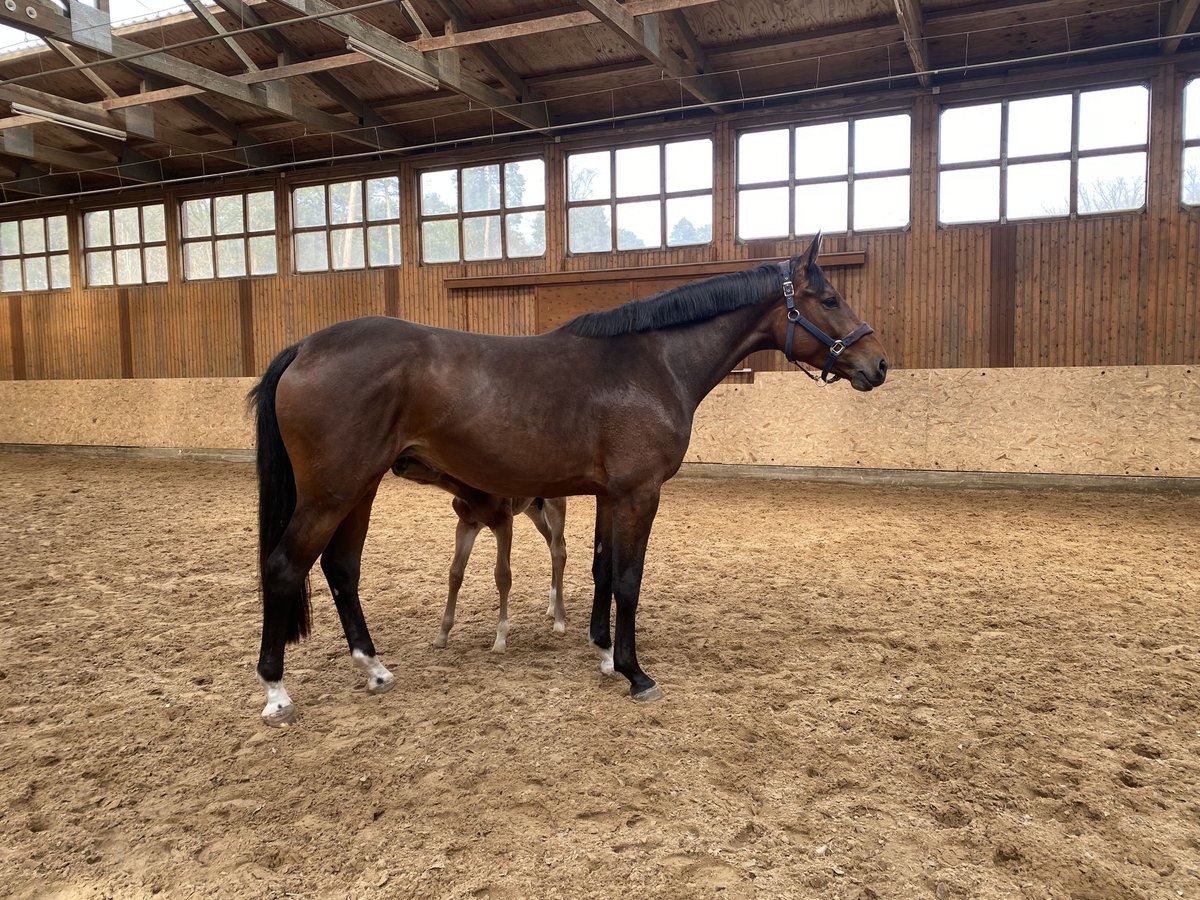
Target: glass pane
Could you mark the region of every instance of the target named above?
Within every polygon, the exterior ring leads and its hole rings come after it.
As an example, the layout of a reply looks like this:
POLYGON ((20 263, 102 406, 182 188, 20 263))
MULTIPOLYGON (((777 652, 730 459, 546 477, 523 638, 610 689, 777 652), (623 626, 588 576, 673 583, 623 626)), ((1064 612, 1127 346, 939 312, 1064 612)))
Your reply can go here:
POLYGON ((29 258, 24 261, 26 289, 31 291, 48 290, 49 284, 46 256, 38 256, 29 258))
MULTIPOLYGON (((140 217, 138 207, 118 209, 113 211, 114 233, 114 243, 118 245, 125 245, 141 243, 140 217)), ((118 262, 118 279, 121 266, 118 262)))
POLYGON ((545 205, 545 165, 542 159, 533 159, 506 164, 504 173, 505 185, 505 205, 510 208, 515 207, 541 206, 545 205))
POLYGON ((661 202, 656 200, 617 204, 617 246, 619 250, 652 248, 659 248, 662 244, 661 221, 661 202))
POLYGON ((939 160, 941 164, 998 159, 1000 150, 1001 103, 992 103, 978 106, 962 107, 944 110, 940 115, 939 160))
POLYGON ((821 230, 827 233, 844 232, 848 229, 848 185, 845 181, 797 186, 795 193, 795 211, 796 219, 795 234, 800 235, 811 235, 821 230))
POLYGON ((400 254, 400 227, 398 223, 378 226, 373 226, 368 229, 368 257, 369 265, 374 267, 399 265, 401 261, 400 254))
POLYGON ((910 209, 910 180, 908 175, 861 179, 854 181, 854 231, 863 231, 903 227, 909 225, 910 209))
POLYGON ((422 215, 427 216, 454 213, 458 211, 458 178, 457 169, 421 173, 422 215))
POLYGON ((500 170, 498 164, 481 166, 465 167, 462 171, 462 207, 464 212, 482 211, 500 209, 500 170))
POLYGON ((611 225, 611 208, 606 205, 601 206, 579 207, 568 209, 569 250, 573 253, 600 252, 612 250, 611 225))
POLYGON ((4 255, 19 255, 20 251, 20 229, 18 221, 7 221, 0 224, 0 252, 4 255))
MULTIPOLYGON (((324 186, 316 185, 298 188, 293 191, 294 225, 301 228, 322 226, 326 224, 325 193, 324 186)), ((327 267, 321 266, 322 270, 327 267)))
POLYGON ((50 256, 50 268, 51 288, 56 289, 68 288, 70 285, 70 265, 69 256, 65 254, 50 256))
POLYGON ((216 241, 217 273, 219 277, 237 277, 246 275, 246 254, 245 241, 241 238, 216 241))
POLYGON ((376 178, 367 180, 367 218, 372 221, 399 219, 399 177, 393 177, 376 178))
POLYGON ((696 140, 671 143, 666 145, 666 191, 673 192, 711 189, 713 182, 713 145, 711 139, 705 138, 696 140))
POLYGON ((578 201, 610 198, 612 193, 609 150, 596 152, 575 154, 568 156, 568 201, 578 201))
POLYGON ((1200 77, 1188 82, 1184 92, 1184 140, 1200 139, 1200 77))
POLYGON ((273 274, 277 271, 276 248, 275 238, 271 236, 258 236, 249 238, 249 275, 262 275, 273 274))
POLYGON ((120 249, 115 252, 116 274, 116 283, 124 285, 142 283, 142 256, 140 248, 120 249))
POLYGON ((786 237, 789 231, 789 208, 788 189, 783 187, 764 189, 744 190, 738 191, 738 237, 745 240, 769 237, 786 237))
POLYGON ((1079 213, 1086 213, 1138 209, 1145 204, 1146 152, 1131 153, 1080 159, 1078 165, 1077 209, 1079 213))
POLYGON ((617 197, 625 197, 659 194, 661 187, 660 150, 658 146, 630 148, 616 150, 616 167, 617 197))
POLYGON ((709 243, 712 239, 712 195, 668 199, 666 204, 667 222, 667 246, 678 246, 709 243))
POLYGON ((205 241, 191 243, 184 243, 183 248, 184 276, 185 280, 197 280, 210 279, 214 277, 214 269, 211 243, 205 241))
POLYGON ((154 204, 142 207, 143 235, 143 240, 148 243, 164 242, 166 238, 165 229, 165 206, 161 204, 154 204))
POLYGON ((113 274, 112 257, 109 251, 87 253, 87 281, 90 286, 104 286, 113 284, 113 274))
POLYGON ((1192 147, 1185 149, 1183 156, 1182 191, 1182 200, 1185 204, 1194 205, 1200 204, 1200 147, 1192 147))
POLYGON ((209 236, 211 232, 211 199, 206 198, 184 201, 182 205, 182 223, 183 237, 188 238, 209 236))
POLYGON ((1071 141, 1073 98, 1070 94, 1014 101, 1009 103, 1008 137, 1008 156, 1012 158, 1054 153, 1065 153, 1070 151, 1071 141))
POLYGON ((18 292, 23 290, 22 273, 22 267, 20 258, 9 258, 0 262, 0 289, 6 292, 18 292))
POLYGON ((330 224, 348 224, 361 222, 363 218, 363 207, 362 202, 363 184, 359 181, 334 183, 329 186, 330 224))
POLYGON ((1033 218, 1070 215, 1070 160, 1016 165, 1010 165, 1008 170, 1006 215, 1008 219, 1033 218))
POLYGON ((835 122, 796 128, 795 160, 795 178, 802 179, 846 174, 848 170, 848 143, 849 127, 847 122, 835 122))
POLYGON ((45 234, 45 220, 41 218, 23 220, 21 224, 22 240, 22 249, 25 254, 37 254, 44 253, 46 249, 45 234))
POLYGON ((464 258, 468 260, 497 259, 501 257, 501 220, 499 215, 464 218, 463 223, 463 240, 464 258))
POLYGON ((428 262, 457 262, 460 258, 458 224, 457 220, 426 221, 422 226, 423 261, 428 262))
POLYGON ((329 269, 328 251, 325 231, 299 233, 295 235, 295 267, 298 272, 306 272, 325 271, 329 269))
POLYGON ((999 167, 987 167, 939 173, 939 221, 944 224, 995 221, 999 220, 999 167))
POLYGON ((245 231, 244 220, 244 208, 242 195, 228 195, 215 198, 215 214, 216 226, 215 230, 217 234, 240 234, 245 231))
POLYGON ((858 120, 854 125, 855 133, 854 167, 857 174, 911 168, 911 117, 907 114, 858 120))
POLYGON ((1145 144, 1148 136, 1148 117, 1149 91, 1145 86, 1133 86, 1086 92, 1080 94, 1080 118, 1079 149, 1084 150, 1145 144))
POLYGON ((66 216, 53 216, 48 219, 49 242, 48 247, 51 251, 68 251, 68 229, 66 216))
POLYGON ((506 218, 508 256, 514 258, 540 256, 544 254, 546 249, 545 215, 543 211, 509 214, 506 218))
MULTIPOLYGON (((110 215, 108 210, 98 211, 84 213, 85 243, 87 247, 103 247, 111 245, 110 215)), ((89 277, 89 283, 94 283, 89 277)))
POLYGON ((738 136, 738 184, 742 185, 787 180, 789 176, 789 129, 747 133, 738 136))
POLYGON ((331 254, 332 269, 337 270, 360 269, 365 267, 364 242, 363 230, 358 228, 332 230, 330 234, 331 254))
POLYGON ((248 230, 252 232, 274 231, 276 227, 274 205, 274 193, 270 191, 250 193, 247 197, 248 221, 248 230))
POLYGON ((144 252, 145 268, 145 283, 165 283, 168 279, 167 253, 165 246, 153 246, 145 248, 144 252))

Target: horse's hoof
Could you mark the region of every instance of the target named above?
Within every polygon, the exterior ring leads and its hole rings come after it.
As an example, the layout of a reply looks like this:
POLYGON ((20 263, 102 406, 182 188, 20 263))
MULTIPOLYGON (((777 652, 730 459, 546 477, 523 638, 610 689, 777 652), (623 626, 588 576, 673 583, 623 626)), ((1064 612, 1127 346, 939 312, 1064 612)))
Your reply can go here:
POLYGON ((566 623, 562 622, 556 621, 553 627, 554 632, 559 635, 565 635, 566 631, 566 623))
POLYGON ((277 704, 263 709, 262 718, 265 724, 272 727, 284 727, 294 722, 297 717, 297 709, 293 703, 277 704))
POLYGON ((448 636, 444 635, 439 635, 434 642, 434 647, 440 649, 446 649, 448 642, 448 636))
POLYGON ((506 642, 497 639, 491 648, 491 652, 499 654, 502 654, 506 652, 506 642))
POLYGON ((630 695, 633 700, 639 702, 651 702, 659 700, 663 698, 663 692, 657 684, 653 684, 640 692, 634 692, 631 686, 630 695))
POLYGON ((373 676, 369 678, 367 685, 368 692, 375 694, 383 694, 389 692, 395 687, 396 683, 395 677, 389 672, 384 676, 373 676))

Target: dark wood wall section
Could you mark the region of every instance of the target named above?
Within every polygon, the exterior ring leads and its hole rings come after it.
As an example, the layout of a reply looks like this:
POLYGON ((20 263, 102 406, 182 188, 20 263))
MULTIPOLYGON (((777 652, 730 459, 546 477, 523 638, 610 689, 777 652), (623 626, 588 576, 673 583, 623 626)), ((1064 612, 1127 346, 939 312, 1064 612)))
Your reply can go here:
MULTIPOLYGON (((3 297, 0 319, 0 380, 239 376, 256 373, 283 347, 328 324, 362 315, 394 315, 439 326, 502 334, 535 333, 582 309, 601 308, 712 272, 712 265, 782 257, 802 251, 805 241, 737 241, 734 157, 737 132, 748 125, 805 121, 818 114, 778 109, 545 141, 548 251, 543 259, 421 266, 415 216, 419 170, 465 159, 503 159, 531 152, 528 144, 391 160, 373 166, 329 170, 329 179, 356 172, 397 173, 401 184, 403 265, 393 268, 322 274, 294 274, 288 235, 278 234, 280 276, 184 283, 179 277, 177 228, 169 228, 173 280, 164 286, 85 289, 76 252, 71 290, 3 297), (566 249, 563 185, 566 154, 576 148, 699 134, 712 135, 716 154, 713 243, 693 248, 570 256, 566 249), (562 279, 599 270, 610 278, 566 283, 562 279), (648 267, 683 266, 666 278, 648 267)), ((900 231, 829 236, 825 251, 861 253, 862 263, 836 267, 830 277, 864 318, 875 326, 896 365, 911 368, 949 367, 1191 364, 1200 359, 1198 262, 1200 258, 1200 213, 1179 202, 1183 74, 1165 65, 1140 74, 1153 84, 1147 209, 1140 212, 1012 224, 937 226, 937 96, 875 102, 878 108, 911 108, 914 132, 911 225, 900 231)), ((760 370, 786 367, 780 354, 756 354, 750 363, 760 370)), ((277 209, 286 210, 291 181, 277 177, 277 209)), ((182 193, 154 194, 174 210, 182 193)), ((112 200, 113 205, 147 198, 131 192, 112 200)), ((76 236, 82 206, 68 207, 76 236)), ((213 192, 237 189, 239 182, 226 178, 213 192)), ((246 185, 261 189, 262 177, 246 185)))

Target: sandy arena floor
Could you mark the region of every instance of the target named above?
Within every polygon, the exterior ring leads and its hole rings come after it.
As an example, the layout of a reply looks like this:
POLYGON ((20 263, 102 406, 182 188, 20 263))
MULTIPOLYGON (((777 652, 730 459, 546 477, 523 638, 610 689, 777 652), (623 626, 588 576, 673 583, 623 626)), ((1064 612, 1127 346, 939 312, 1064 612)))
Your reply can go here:
POLYGON ((1200 898, 1200 497, 822 487, 788 482, 676 481, 667 487, 652 542, 639 623, 640 660, 667 692, 663 702, 643 707, 626 699, 627 683, 602 677, 586 644, 593 500, 581 498, 569 507, 568 635, 558 639, 544 617, 550 558, 529 522, 518 523, 510 652, 495 656, 491 536, 479 539, 448 651, 434 650, 455 523, 446 494, 389 478, 380 493, 364 566, 364 606, 382 657, 402 682, 390 695, 371 697, 352 671, 329 594, 315 591, 315 637, 288 652, 288 684, 302 717, 291 729, 269 730, 258 720, 263 698, 253 676, 258 640, 252 467, 240 465, 0 455, 0 536, 7 551, 0 602, 0 895, 16 897, 499 897, 1164 898, 1200 898))

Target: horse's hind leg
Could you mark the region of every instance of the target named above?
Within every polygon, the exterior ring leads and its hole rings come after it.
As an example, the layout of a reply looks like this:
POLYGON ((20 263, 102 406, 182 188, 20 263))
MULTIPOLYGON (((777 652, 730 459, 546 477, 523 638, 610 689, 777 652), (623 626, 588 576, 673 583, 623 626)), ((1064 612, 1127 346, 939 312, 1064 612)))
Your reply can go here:
POLYGON ((332 594, 351 653, 353 664, 367 674, 367 690, 373 693, 385 693, 395 685, 394 676, 378 659, 362 610, 359 595, 359 587, 362 551, 369 525, 371 511, 377 485, 364 496, 339 525, 321 556, 321 566, 332 594))
POLYGON ((612 505, 607 497, 597 496, 597 505, 593 565, 594 595, 589 632, 589 643, 599 655, 601 672, 610 675, 614 673, 614 654, 611 636, 611 619, 613 588, 613 528, 612 505))
POLYGON ((557 634, 566 634, 566 617, 563 593, 563 576, 566 558, 565 523, 565 498, 543 500, 541 510, 534 504, 524 510, 548 544, 551 555, 552 565, 552 582, 549 592, 549 601, 546 615, 555 618, 554 629, 557 634))
MULTIPOLYGON (((456 547, 449 574, 449 593, 438 637, 435 641, 435 646, 442 649, 447 646, 449 634, 454 622, 457 599, 463 581, 466 565, 470 557, 475 540, 482 526, 466 518, 461 513, 456 530, 456 547)), ((456 500, 456 512, 458 507, 456 500)))
POLYGON ((508 612, 508 600, 512 582, 510 561, 512 541, 513 523, 512 515, 492 529, 497 542, 497 555, 495 571, 495 579, 499 595, 499 612, 496 639, 492 648, 492 652, 505 653, 507 636, 509 631, 508 612))

